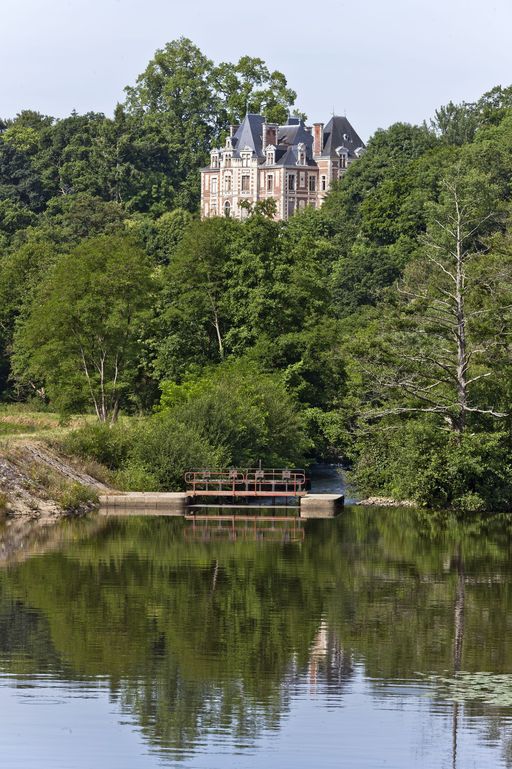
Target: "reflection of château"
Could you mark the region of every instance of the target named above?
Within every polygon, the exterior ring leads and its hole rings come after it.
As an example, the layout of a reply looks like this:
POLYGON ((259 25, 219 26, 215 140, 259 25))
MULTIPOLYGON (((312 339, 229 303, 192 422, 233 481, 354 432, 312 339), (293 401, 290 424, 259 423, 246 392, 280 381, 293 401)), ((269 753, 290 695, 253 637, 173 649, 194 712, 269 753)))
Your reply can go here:
POLYGON ((351 678, 353 671, 353 662, 350 654, 346 654, 335 631, 330 627, 323 616, 310 648, 307 674, 311 693, 316 693, 319 674, 326 685, 336 684, 340 686, 351 678))
POLYGON ((260 114, 247 114, 240 126, 231 126, 224 148, 211 150, 210 165, 201 171, 201 213, 203 217, 223 215, 244 218, 253 203, 273 199, 276 204, 276 219, 286 219, 296 211, 307 206, 319 207, 333 182, 339 179, 350 165, 364 150, 364 145, 346 117, 333 116, 326 126, 322 123, 315 123, 311 128, 298 118, 291 116, 285 126, 267 122, 260 114))

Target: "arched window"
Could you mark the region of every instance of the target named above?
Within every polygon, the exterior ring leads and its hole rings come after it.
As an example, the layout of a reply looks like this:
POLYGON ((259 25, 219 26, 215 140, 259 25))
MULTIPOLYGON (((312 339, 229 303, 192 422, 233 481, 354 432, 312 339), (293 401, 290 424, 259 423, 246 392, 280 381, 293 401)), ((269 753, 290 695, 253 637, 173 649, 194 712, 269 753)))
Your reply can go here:
POLYGON ((224 214, 226 218, 229 218, 231 214, 231 206, 229 201, 226 201, 224 205, 224 214))

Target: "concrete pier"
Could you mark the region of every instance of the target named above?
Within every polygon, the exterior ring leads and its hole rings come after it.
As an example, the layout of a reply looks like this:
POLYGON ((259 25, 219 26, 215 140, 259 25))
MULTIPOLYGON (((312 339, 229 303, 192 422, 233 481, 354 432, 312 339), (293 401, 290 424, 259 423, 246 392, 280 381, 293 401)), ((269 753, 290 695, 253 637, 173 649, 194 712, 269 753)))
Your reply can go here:
POLYGON ((305 519, 318 518, 332 518, 340 512, 344 504, 344 495, 340 494, 311 494, 309 493, 301 499, 300 506, 300 517, 305 519))
POLYGON ((184 516, 188 510, 189 496, 183 492, 119 492, 100 496, 100 514, 107 515, 148 515, 171 516, 184 516))
MULTIPOLYGON (((187 515, 189 506, 196 499, 184 492, 116 492, 100 496, 100 515, 127 516, 132 515, 183 516, 187 515)), ((300 500, 300 517, 304 519, 315 518, 332 518, 340 512, 344 503, 344 496, 339 494, 316 494, 306 493, 300 500)), ((221 502, 218 507, 223 507, 221 502)))

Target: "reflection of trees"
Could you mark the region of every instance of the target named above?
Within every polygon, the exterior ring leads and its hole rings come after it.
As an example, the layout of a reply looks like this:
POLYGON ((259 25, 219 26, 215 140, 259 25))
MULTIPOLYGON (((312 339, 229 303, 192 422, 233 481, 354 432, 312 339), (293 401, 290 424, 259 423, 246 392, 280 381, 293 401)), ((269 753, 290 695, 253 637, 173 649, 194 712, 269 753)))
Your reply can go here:
MULTIPOLYGON (((495 532, 490 524, 433 526, 430 520, 411 511, 389 510, 377 514, 358 508, 333 521, 308 522, 304 542, 285 545, 254 542, 195 542, 183 536, 183 521, 155 519, 112 520, 91 536, 67 544, 65 550, 32 559, 0 576, 0 600, 21 601, 19 612, 40 622, 41 646, 48 645, 64 673, 78 677, 107 676, 115 696, 136 716, 149 740, 178 754, 213 732, 223 731, 247 744, 265 728, 276 728, 299 682, 312 693, 327 685, 339 692, 352 673, 354 660, 363 662, 377 692, 394 679, 413 679, 417 671, 440 672, 450 669, 507 671, 512 668, 512 653, 503 624, 503 616, 512 616, 508 530, 502 522, 495 532)), ((28 628, 19 643, 36 655, 28 628)), ((1 655, 12 660, 15 643, 0 649, 1 655)))
MULTIPOLYGON (((456 594, 454 609, 454 630, 453 653, 453 670, 454 674, 458 673, 462 668, 462 655, 464 635, 465 580, 464 567, 460 544, 457 549, 457 554, 455 560, 457 573, 456 594)), ((454 701, 452 707, 452 769, 456 769, 457 763, 457 750, 458 736, 459 714, 459 703, 454 701)))
MULTIPOLYGON (((192 748, 197 740, 214 731, 223 730, 244 741, 253 740, 263 727, 275 728, 287 707, 295 683, 306 676, 312 647, 320 626, 325 592, 332 575, 298 545, 277 546, 251 542, 234 544, 229 542, 198 543, 185 540, 181 521, 135 520, 111 522, 92 537, 67 546, 65 553, 51 553, 19 565, 5 582, 13 596, 23 596, 25 605, 45 619, 55 651, 76 677, 108 676, 113 691, 127 709, 135 713, 149 739, 176 752, 192 748)), ((329 652, 317 661, 322 677, 338 676, 334 637, 330 633, 329 652)))
POLYGON ((0 585, 0 671, 19 675, 47 671, 59 661, 52 644, 48 624, 43 616, 39 613, 26 607, 23 602, 7 595, 0 585))

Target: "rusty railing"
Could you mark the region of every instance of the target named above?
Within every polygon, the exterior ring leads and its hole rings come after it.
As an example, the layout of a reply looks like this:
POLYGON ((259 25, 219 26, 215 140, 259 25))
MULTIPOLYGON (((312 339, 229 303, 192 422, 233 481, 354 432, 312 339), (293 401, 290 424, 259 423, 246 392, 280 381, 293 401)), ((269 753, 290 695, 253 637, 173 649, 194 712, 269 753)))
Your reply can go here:
POLYGON ((245 469, 234 468, 230 469, 197 469, 186 472, 185 477, 187 492, 190 496, 219 496, 242 497, 298 497, 306 495, 306 478, 305 471, 301 469, 277 469, 249 468, 245 469))

